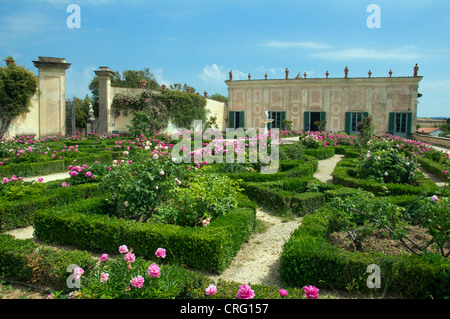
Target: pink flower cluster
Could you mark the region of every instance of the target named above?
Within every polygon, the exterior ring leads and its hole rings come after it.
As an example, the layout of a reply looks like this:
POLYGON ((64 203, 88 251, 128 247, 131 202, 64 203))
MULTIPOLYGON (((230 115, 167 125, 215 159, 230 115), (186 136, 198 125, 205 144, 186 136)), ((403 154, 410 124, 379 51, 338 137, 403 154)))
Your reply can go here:
POLYGON ((317 299, 318 297, 319 289, 314 286, 310 285, 311 286, 305 286, 304 285, 303 290, 305 293, 305 298, 310 299, 308 298, 317 299))
POLYGON ((10 182, 17 181, 23 181, 23 178, 21 177, 17 177, 16 175, 12 175, 10 179, 6 178, 8 177, 3 177, 2 181, 5 185, 6 184, 10 182))
POLYGON ((249 299, 254 298, 255 294, 254 295, 254 290, 251 290, 251 286, 245 284, 240 286, 239 287, 239 288, 236 298, 241 299, 249 299))
MULTIPOLYGON (((81 166, 76 166, 74 167, 71 165, 68 167, 70 176, 74 177, 81 173, 88 168, 88 165, 85 164, 81 166)), ((85 173, 85 177, 87 178, 91 177, 90 178, 94 179, 96 178, 94 174, 92 172, 88 171, 85 173)))
MULTIPOLYGON (((121 245, 119 248, 119 253, 124 255, 124 259, 127 263, 127 267, 131 270, 131 263, 135 261, 135 254, 132 253, 132 248, 128 249, 127 245, 121 245)), ((155 262, 147 268, 148 275, 152 278, 156 278, 160 277, 161 269, 155 262)), ((142 288, 145 280, 140 274, 130 280, 131 285, 136 288, 142 288)), ((157 257, 164 258, 166 257, 166 250, 162 248, 158 248, 155 254, 157 257)), ((100 259, 100 261, 105 261, 109 258, 107 254, 103 254, 100 259)), ((108 278, 107 276, 105 282, 108 278)))

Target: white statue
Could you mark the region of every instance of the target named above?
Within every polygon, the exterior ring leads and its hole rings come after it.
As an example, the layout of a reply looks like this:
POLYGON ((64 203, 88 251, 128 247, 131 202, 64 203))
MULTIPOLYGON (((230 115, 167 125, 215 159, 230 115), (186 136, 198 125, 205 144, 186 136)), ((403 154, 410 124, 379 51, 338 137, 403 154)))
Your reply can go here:
POLYGON ((94 112, 92 104, 89 104, 89 112, 88 110, 89 115, 89 119, 95 120, 94 112))

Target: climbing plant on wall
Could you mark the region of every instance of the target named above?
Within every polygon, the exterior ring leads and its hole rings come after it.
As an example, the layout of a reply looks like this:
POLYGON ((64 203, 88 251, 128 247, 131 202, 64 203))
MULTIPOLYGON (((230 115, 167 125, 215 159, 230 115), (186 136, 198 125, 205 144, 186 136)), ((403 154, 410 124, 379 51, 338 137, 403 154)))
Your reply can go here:
POLYGON ((190 129, 194 120, 200 120, 205 122, 207 113, 206 107, 206 99, 200 95, 181 91, 166 90, 157 92, 153 91, 144 91, 140 96, 136 97, 124 95, 117 95, 113 98, 112 107, 118 115, 122 114, 127 116, 131 111, 135 116, 139 113, 139 118, 131 122, 130 133, 142 131, 142 127, 148 126, 146 130, 148 133, 160 130, 167 126, 170 121, 179 127, 190 129), (134 130, 133 127, 137 125, 141 128, 134 130))

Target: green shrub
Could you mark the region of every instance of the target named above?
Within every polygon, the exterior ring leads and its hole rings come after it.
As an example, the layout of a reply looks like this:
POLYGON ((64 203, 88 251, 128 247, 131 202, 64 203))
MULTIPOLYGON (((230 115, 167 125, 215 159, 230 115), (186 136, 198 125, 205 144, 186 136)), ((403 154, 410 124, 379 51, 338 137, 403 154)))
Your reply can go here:
POLYGON ((432 174, 444 182, 449 181, 448 176, 448 174, 443 175, 443 171, 448 171, 448 168, 443 164, 432 160, 427 158, 422 158, 418 157, 418 162, 424 170, 432 174))
POLYGON ((312 156, 320 160, 321 160, 333 157, 335 154, 335 149, 332 147, 320 147, 322 148, 312 149, 305 149, 305 154, 311 156, 312 156))
POLYGON ((360 188, 373 193, 378 196, 389 195, 405 195, 418 194, 433 195, 440 189, 432 181, 427 178, 421 177, 418 180, 420 185, 418 186, 404 184, 388 183, 378 183, 374 181, 360 179, 355 177, 356 173, 352 162, 343 160, 337 164, 333 172, 333 184, 336 184, 352 188, 360 188))
POLYGON ((381 267, 381 284, 383 289, 408 295, 414 297, 425 297, 444 298, 450 296, 450 264, 448 260, 434 254, 429 254, 421 257, 414 255, 393 256, 373 252, 367 253, 351 252, 335 247, 328 243, 326 237, 329 233, 332 226, 329 222, 329 213, 325 208, 315 214, 305 216, 302 221, 302 225, 292 234, 288 242, 284 245, 279 267, 280 277, 286 285, 299 287, 310 284, 320 288, 324 284, 335 289, 350 290, 358 292, 369 292, 367 285, 368 274, 366 272, 368 265, 375 264, 381 267))
POLYGON ((70 251, 62 249, 56 250, 52 248, 39 246, 31 239, 22 240, 6 234, 0 234, 0 275, 22 281, 36 283, 45 286, 53 287, 55 289, 60 289, 67 288, 66 282, 69 275, 67 269, 69 265, 74 264, 82 267, 87 274, 92 270, 96 262, 89 253, 80 251, 70 251))
POLYGON ((175 262, 196 269, 209 270, 215 272, 223 271, 227 267, 242 244, 249 236, 253 232, 256 219, 256 205, 247 199, 242 198, 237 208, 225 215, 214 220, 206 227, 183 227, 174 225, 141 223, 131 220, 125 220, 107 216, 111 207, 104 198, 84 200, 72 205, 46 210, 41 210, 35 213, 34 224, 36 237, 44 241, 64 245, 73 245, 81 249, 87 249, 100 252, 116 252, 118 247, 125 244, 129 247, 133 247, 134 251, 145 258, 151 258, 158 247, 163 247, 170 252, 167 262, 175 262))
POLYGON ((69 187, 61 187, 58 182, 56 183, 44 184, 40 185, 41 192, 39 197, 31 197, 13 201, 0 201, 0 230, 5 231, 10 230, 15 228, 24 227, 31 225, 33 221, 33 215, 38 209, 42 209, 61 206, 76 202, 88 198, 100 196, 102 191, 97 184, 85 184, 69 187))
POLYGON ((0 176, 6 177, 14 175, 22 177, 27 177, 34 176, 45 175, 62 172, 67 169, 64 160, 54 160, 56 161, 33 163, 23 163, 13 164, 15 163, 0 166, 0 176))

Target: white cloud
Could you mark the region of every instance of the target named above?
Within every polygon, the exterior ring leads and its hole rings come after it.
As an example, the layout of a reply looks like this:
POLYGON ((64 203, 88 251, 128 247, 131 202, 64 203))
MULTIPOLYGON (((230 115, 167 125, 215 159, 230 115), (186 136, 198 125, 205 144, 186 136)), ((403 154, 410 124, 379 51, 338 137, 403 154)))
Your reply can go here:
POLYGON ((333 46, 326 44, 314 42, 285 42, 275 41, 271 41, 266 43, 260 44, 263 46, 267 46, 277 48, 290 48, 295 47, 299 48, 312 49, 329 49, 333 46))
POLYGON ((227 73, 223 70, 223 67, 219 67, 217 64, 213 64, 210 66, 205 66, 202 73, 200 76, 201 80, 202 79, 206 82, 221 82, 225 81, 228 77, 227 73))
POLYGON ((417 52, 413 52, 417 47, 407 46, 402 47, 393 49, 375 49, 355 48, 343 50, 323 52, 313 53, 310 55, 314 57, 324 58, 332 60, 342 60, 365 59, 388 60, 414 60, 419 58, 420 56, 417 52))
POLYGON ((161 85, 165 85, 168 87, 172 84, 174 83, 170 81, 164 79, 163 74, 164 74, 164 70, 162 69, 155 69, 157 70, 153 70, 152 72, 157 82, 161 85))

